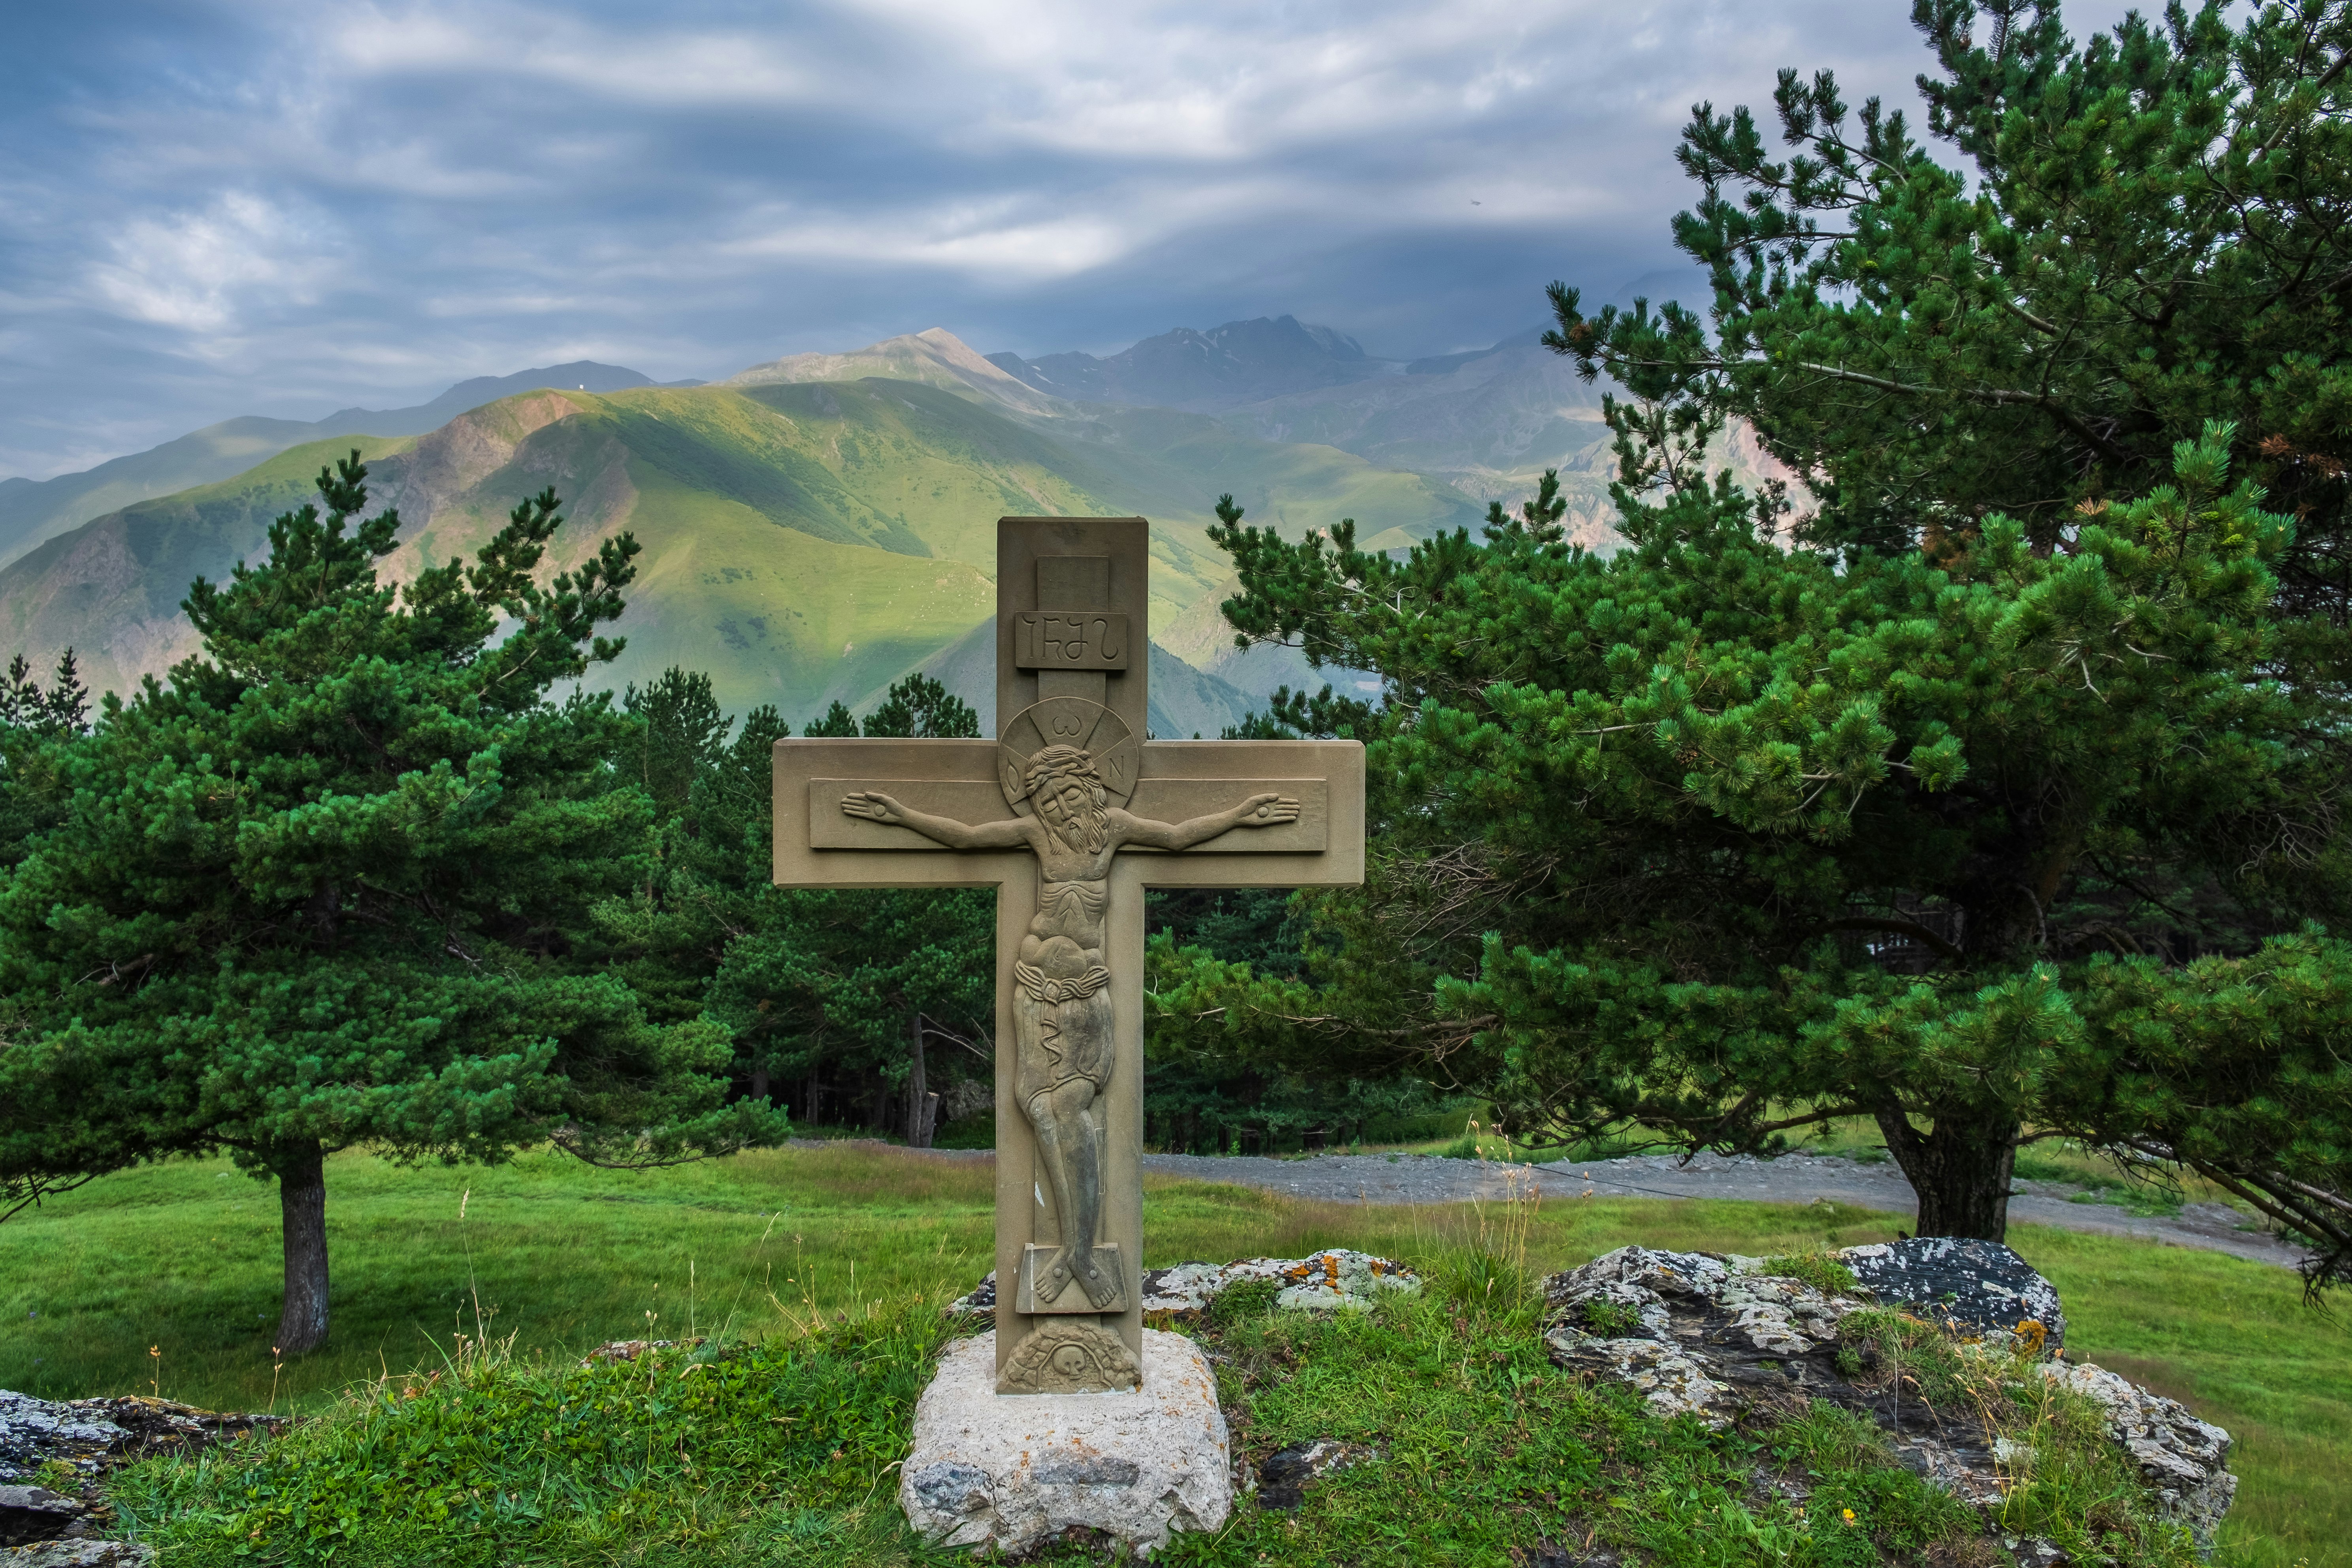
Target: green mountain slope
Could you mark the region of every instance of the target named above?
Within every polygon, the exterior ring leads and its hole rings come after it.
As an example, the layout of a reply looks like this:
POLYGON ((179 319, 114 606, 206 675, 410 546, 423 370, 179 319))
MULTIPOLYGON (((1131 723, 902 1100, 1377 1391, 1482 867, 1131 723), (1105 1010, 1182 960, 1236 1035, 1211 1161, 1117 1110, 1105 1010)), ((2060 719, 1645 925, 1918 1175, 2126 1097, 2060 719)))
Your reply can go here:
POLYGON ((81 522, 145 500, 230 479, 299 444, 347 434, 380 437, 418 436, 430 432, 461 413, 509 395, 546 387, 572 387, 603 392, 651 384, 642 374, 621 367, 583 361, 460 382, 426 404, 387 410, 345 408, 314 423, 248 416, 226 420, 147 450, 109 460, 89 469, 38 481, 22 479, 0 479, 0 565, 81 522))
POLYGON ((1051 436, 1091 465, 1097 485, 1164 524, 1198 553, 1186 563, 1204 588, 1225 575, 1227 561, 1199 534, 1213 519, 1216 495, 1230 491, 1255 524, 1274 526, 1293 539, 1353 516, 1361 537, 1398 528, 1416 539, 1478 521, 1485 508, 1456 489, 1417 473, 1385 468, 1331 446, 1265 440, 1246 435, 1209 416, 1157 408, 1095 406, 1052 423, 1051 436))
POLYGON ((85 471, 38 481, 16 479, 0 481, 0 563, 16 557, 81 522, 149 499, 232 478, 318 432, 303 422, 249 416, 224 421, 142 452, 114 458, 85 471))
POLYGON ((196 648, 196 639, 178 606, 197 574, 219 578, 238 560, 265 549, 269 521, 315 495, 315 476, 328 457, 359 447, 372 462, 415 444, 411 440, 360 437, 293 449, 226 480, 139 502, 52 538, 0 571, 0 645, 46 666, 66 646, 76 648, 82 674, 94 691, 130 691, 143 674, 159 673, 196 648))
MULTIPOLYGON (((306 499, 320 466, 356 444, 371 458, 374 501, 397 507, 404 522, 385 571, 395 579, 479 547, 520 497, 554 485, 570 512, 555 564, 572 564, 616 529, 632 529, 646 549, 621 630, 630 645, 608 679, 646 682, 671 662, 708 670, 729 707, 774 701, 795 722, 837 699, 856 707, 953 642, 992 610, 995 519, 1005 514, 1136 514, 1154 519, 1153 623, 1172 622, 1226 571, 1202 535, 1215 495, 1229 489, 1286 531, 1327 525, 1346 514, 1416 534, 1463 521, 1475 510, 1457 491, 1327 448, 1258 442, 1200 416, 1134 409, 1045 420, 929 384, 874 378, 847 384, 777 381, 739 387, 530 392, 476 409, 418 438, 314 440, 227 480, 133 504, 55 539, 0 571, 0 647, 44 661, 73 644, 95 689, 126 690, 194 648, 177 605, 195 574, 219 576, 265 549, 268 519, 306 499)), ((1184 681, 1171 667, 1166 681, 1171 732, 1213 731, 1240 699, 1216 682, 1184 681)))

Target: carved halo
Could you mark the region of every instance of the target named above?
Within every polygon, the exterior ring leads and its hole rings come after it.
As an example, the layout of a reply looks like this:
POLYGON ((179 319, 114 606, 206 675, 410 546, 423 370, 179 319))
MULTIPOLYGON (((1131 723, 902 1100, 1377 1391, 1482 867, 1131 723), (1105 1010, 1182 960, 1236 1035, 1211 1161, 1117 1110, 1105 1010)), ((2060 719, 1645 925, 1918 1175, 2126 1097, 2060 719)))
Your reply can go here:
POLYGON ((1074 745, 1088 752, 1101 778, 1109 804, 1123 807, 1135 791, 1140 758, 1139 742, 1125 722, 1108 709, 1080 698, 1063 697, 1045 700, 1022 710, 1003 727, 1000 743, 1000 781, 1010 806, 1020 815, 1034 815, 1024 777, 1031 757, 1049 744, 1074 745))

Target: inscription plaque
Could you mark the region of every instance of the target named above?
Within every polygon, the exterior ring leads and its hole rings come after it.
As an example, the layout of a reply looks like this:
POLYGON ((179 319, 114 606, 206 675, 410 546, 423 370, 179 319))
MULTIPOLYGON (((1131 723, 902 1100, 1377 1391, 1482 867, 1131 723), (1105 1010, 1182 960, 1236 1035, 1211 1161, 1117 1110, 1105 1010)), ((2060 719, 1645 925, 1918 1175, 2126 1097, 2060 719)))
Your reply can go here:
POLYGON ((1013 644, 1017 668, 1029 669, 1126 670, 1129 663, 1129 617, 1123 613, 1080 611, 1038 611, 1015 616, 1013 644))

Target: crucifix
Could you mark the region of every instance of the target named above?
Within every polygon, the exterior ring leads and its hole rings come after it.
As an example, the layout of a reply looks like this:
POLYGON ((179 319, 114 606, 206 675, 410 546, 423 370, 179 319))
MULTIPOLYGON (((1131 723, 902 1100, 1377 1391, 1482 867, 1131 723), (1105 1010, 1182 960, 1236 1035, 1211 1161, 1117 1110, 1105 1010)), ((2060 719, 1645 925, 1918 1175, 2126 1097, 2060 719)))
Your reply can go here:
POLYGON ((996 1061, 996 1352, 1000 1394, 1113 1391, 1137 1387, 1141 1356, 1141 1195, 1144 893, 1147 887, 1297 887, 1358 883, 1363 873, 1363 751, 1356 742, 1180 742, 1147 738, 1149 532, 1143 518, 1003 518, 998 526, 997 740, 783 739, 774 750, 774 882, 789 887, 992 887, 998 890, 996 1061))

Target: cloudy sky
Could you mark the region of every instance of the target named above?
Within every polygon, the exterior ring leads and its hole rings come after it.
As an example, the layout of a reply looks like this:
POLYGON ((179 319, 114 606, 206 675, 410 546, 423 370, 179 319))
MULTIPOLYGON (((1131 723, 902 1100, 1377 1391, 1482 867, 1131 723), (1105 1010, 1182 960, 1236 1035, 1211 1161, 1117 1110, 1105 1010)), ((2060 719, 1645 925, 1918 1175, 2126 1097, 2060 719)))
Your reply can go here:
MULTIPOLYGON (((1167 328, 1287 312, 1356 334, 1373 353, 1406 357, 1485 343, 1542 318, 1541 286, 1563 277, 1600 298, 1675 262, 1665 223, 1690 195, 1670 156, 1693 101, 1768 105, 1775 67, 1836 68, 1852 100, 1877 91, 1909 104, 1925 57, 1902 0, 879 0, 636 4, 306 0, 111 0, 100 6, 0 2, 0 475, 68 472, 241 412, 296 417, 423 401, 457 379, 590 357, 667 379, 718 376, 774 355, 944 325, 983 352, 1110 351, 1167 328)), ((2070 6, 2078 32, 2123 10, 2070 6)))

